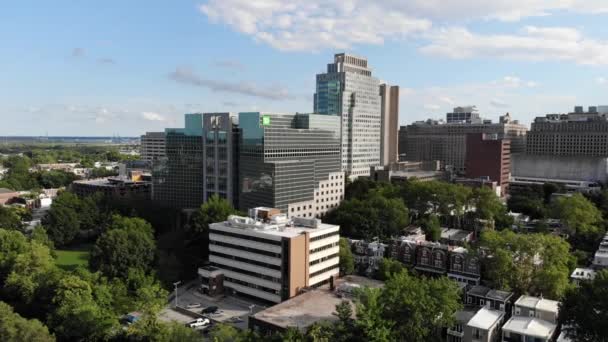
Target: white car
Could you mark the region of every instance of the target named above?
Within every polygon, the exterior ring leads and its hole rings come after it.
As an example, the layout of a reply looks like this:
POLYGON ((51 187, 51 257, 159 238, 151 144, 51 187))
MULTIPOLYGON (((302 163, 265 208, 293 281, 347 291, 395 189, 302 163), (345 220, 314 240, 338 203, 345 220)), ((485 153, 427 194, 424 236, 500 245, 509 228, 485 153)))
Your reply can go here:
POLYGON ((200 303, 192 303, 190 304, 189 304, 185 307, 188 309, 200 308, 203 305, 200 303))
POLYGON ((210 324, 210 320, 206 318, 199 318, 195 320, 188 323, 187 326, 191 328, 196 328, 205 326, 210 324))

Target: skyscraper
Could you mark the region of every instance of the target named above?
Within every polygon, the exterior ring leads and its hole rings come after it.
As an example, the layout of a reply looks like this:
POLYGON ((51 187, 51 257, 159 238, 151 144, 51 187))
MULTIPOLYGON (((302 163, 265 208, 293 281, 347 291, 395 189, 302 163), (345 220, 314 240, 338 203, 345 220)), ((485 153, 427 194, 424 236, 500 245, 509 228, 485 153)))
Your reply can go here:
POLYGON ((386 84, 380 84, 381 108, 381 146, 380 163, 384 166, 396 163, 398 160, 398 138, 399 106, 399 87, 386 84))
POLYGON ((207 201, 212 195, 216 194, 220 197, 226 199, 237 208, 238 192, 238 174, 237 170, 238 156, 237 152, 238 146, 238 131, 237 127, 233 121, 234 118, 228 113, 204 113, 203 118, 204 150, 204 159, 205 167, 203 171, 205 180, 204 193, 204 200, 207 201))
POLYGON ((327 72, 316 76, 316 92, 314 96, 314 112, 327 115, 336 115, 341 117, 341 168, 350 178, 370 175, 370 166, 380 165, 381 143, 381 99, 379 93, 379 80, 373 76, 366 59, 341 53, 334 56, 334 62, 327 65, 327 72))
POLYGON ((146 132, 146 134, 141 136, 140 140, 141 144, 141 149, 140 153, 141 159, 150 163, 154 162, 156 160, 165 156, 165 132, 146 132))
POLYGON ((203 191, 204 187, 203 168, 204 168, 202 114, 185 114, 185 128, 169 128, 165 129, 166 137, 166 156, 160 159, 154 163, 152 172, 153 178, 152 199, 170 207, 182 209, 199 207, 204 201, 203 191))
POLYGON ((344 183, 343 174, 340 169, 340 122, 338 116, 307 114, 279 114, 252 112, 239 114, 240 145, 239 156, 239 174, 240 188, 239 205, 241 209, 245 210, 260 206, 273 207, 285 212, 291 217, 319 217, 339 204, 344 195, 344 183))

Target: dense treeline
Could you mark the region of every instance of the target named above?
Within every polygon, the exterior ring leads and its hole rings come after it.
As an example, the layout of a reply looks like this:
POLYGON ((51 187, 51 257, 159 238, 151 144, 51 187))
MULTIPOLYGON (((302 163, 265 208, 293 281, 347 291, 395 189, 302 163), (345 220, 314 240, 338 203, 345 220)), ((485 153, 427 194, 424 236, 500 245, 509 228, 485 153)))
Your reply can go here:
POLYGON ((470 222, 475 219, 494 220, 498 229, 503 229, 511 226, 512 220, 508 214, 506 208, 492 190, 488 188, 472 188, 440 181, 423 182, 414 180, 396 184, 377 182, 366 179, 359 179, 347 185, 345 199, 340 206, 328 213, 323 220, 341 225, 341 234, 348 237, 369 239, 374 238, 384 239, 402 234, 402 229, 412 222, 421 224, 431 232, 428 236, 437 235, 436 220, 441 220, 445 223, 449 221, 456 227, 462 227, 465 221, 470 222))
POLYGON ((15 154, 4 158, 0 158, 3 167, 8 169, 8 173, 0 181, 0 187, 16 190, 31 190, 47 188, 55 188, 67 186, 79 177, 71 173, 58 170, 48 171, 38 171, 30 172, 31 168, 38 164, 61 163, 78 163, 81 167, 92 168, 91 178, 104 177, 116 175, 116 171, 93 167, 95 162, 114 162, 134 159, 134 157, 120 154, 116 147, 93 146, 73 146, 55 145, 46 149, 38 148, 31 149, 11 148, 10 153, 22 153, 22 155, 15 154))

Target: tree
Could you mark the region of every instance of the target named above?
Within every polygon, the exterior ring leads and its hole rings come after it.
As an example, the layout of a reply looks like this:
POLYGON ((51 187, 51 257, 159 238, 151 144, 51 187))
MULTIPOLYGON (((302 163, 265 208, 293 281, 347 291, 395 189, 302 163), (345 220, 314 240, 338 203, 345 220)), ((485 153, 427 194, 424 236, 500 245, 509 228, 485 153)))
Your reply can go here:
POLYGON ((512 195, 507 202, 508 207, 510 211, 523 214, 528 216, 532 219, 544 219, 548 216, 546 207, 542 199, 520 195, 512 195))
POLYGON ((446 278, 430 279, 413 277, 405 271, 393 275, 386 283, 378 299, 381 310, 381 317, 392 325, 392 339, 402 341, 428 341, 438 337, 443 327, 450 326, 453 322, 455 312, 461 308, 459 287, 454 282, 446 278))
POLYGON ((427 241, 439 241, 441 237, 441 229, 439 219, 437 215, 431 214, 426 219, 422 220, 421 225, 426 237, 427 241))
POLYGON ((595 342, 608 341, 608 309, 608 270, 604 270, 597 273, 594 280, 582 282, 579 287, 573 288, 567 291, 560 305, 560 321, 563 325, 563 329, 568 337, 574 341, 595 342))
POLYGON ((346 238, 340 238, 339 245, 340 274, 343 275, 341 276, 351 274, 354 270, 354 259, 350 245, 346 238))
POLYGON ((231 325, 220 323, 215 325, 214 325, 209 334, 209 340, 213 342, 239 342, 258 341, 263 339, 258 338, 254 332, 247 330, 240 330, 231 325))
POLYGON ((401 231, 409 222, 409 217, 408 210, 400 198, 386 198, 379 194, 375 193, 363 200, 355 199, 343 201, 339 207, 328 213, 325 219, 327 222, 340 225, 341 229, 341 235, 354 238, 363 238, 367 239, 378 238, 387 238, 393 236, 398 235, 401 231))
POLYGON ((99 270, 104 274, 110 277, 119 277, 126 278, 130 269, 134 268, 146 271, 150 270, 154 257, 156 249, 156 245, 154 240, 152 227, 145 220, 138 218, 131 218, 114 215, 109 230, 102 234, 98 239, 91 252, 90 264, 93 270, 99 270))
POLYGON ((587 199, 580 193, 576 193, 571 196, 565 196, 558 198, 554 207, 555 212, 555 216, 560 218, 567 228, 569 228, 572 234, 586 234, 595 233, 601 229, 597 226, 602 220, 602 215, 592 202, 587 199))
POLYGON ((386 280, 390 279, 393 275, 401 273, 405 269, 402 263, 397 260, 389 258, 383 258, 379 266, 378 273, 378 278, 381 280, 386 280))
POLYGON ((516 234, 511 231, 505 230, 500 232, 494 231, 482 232, 481 245, 486 251, 488 256, 485 260, 487 273, 486 277, 494 288, 514 291, 519 294, 543 295, 548 298, 559 299, 568 287, 570 271, 576 264, 576 260, 570 253, 570 246, 565 240, 557 236, 545 234, 516 234))
POLYGON ((562 223, 568 230, 570 234, 569 240, 575 249, 593 253, 597 247, 597 241, 599 241, 605 232, 602 212, 589 200, 579 193, 576 193, 569 197, 559 197, 553 206, 554 216, 561 219, 562 223))
POLYGON ((64 340, 78 340, 86 338, 92 340, 102 340, 111 333, 117 326, 116 316, 106 308, 100 306, 94 297, 93 290, 90 283, 74 275, 68 275, 61 280, 58 287, 53 301, 57 308, 51 315, 50 321, 58 337, 64 340))
POLYGON ((0 229, 0 251, 2 251, 0 254, 0 289, 4 286, 6 279, 11 272, 19 255, 26 252, 29 247, 29 243, 22 233, 15 231, 11 231, 4 229, 0 229))
POLYGON ((487 187, 481 187, 479 188, 473 188, 471 195, 472 204, 476 207, 475 216, 478 218, 486 220, 494 220, 500 215, 506 212, 506 208, 500 200, 500 199, 493 190, 487 187))
POLYGON ((28 320, 13 312, 13 308, 4 302, 0 302, 0 337, 2 337, 2 341, 9 342, 34 341, 39 342, 50 342, 55 341, 54 336, 49 333, 48 328, 39 321, 34 319, 28 320))
POLYGON ((34 302, 35 294, 38 289, 45 280, 48 272, 52 271, 55 267, 54 259, 51 256, 49 248, 35 241, 31 241, 22 252, 15 257, 11 267, 11 271, 6 280, 5 287, 12 297, 24 303, 28 304, 34 302))
POLYGON ((13 208, 0 205, 0 228, 8 229, 13 230, 21 230, 22 226, 21 220, 19 216, 13 208))
POLYGON ((203 203, 193 219, 194 223, 194 228, 197 233, 208 233, 209 225, 213 223, 225 221, 229 216, 238 214, 238 211, 233 208, 229 201, 214 194, 204 204, 203 203))
POLYGON ((62 192, 53 202, 49 211, 42 222, 47 231, 48 235, 58 248, 71 244, 76 237, 80 228, 80 223, 79 214, 81 206, 79 198, 74 194, 67 192, 62 192))

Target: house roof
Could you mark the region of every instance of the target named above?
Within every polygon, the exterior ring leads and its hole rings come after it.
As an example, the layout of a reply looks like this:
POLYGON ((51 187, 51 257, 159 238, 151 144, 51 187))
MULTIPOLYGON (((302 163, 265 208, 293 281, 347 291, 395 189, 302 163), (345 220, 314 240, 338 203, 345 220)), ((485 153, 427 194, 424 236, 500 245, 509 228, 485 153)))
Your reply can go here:
POLYGON ((472 287, 471 287, 467 294, 470 295, 481 297, 485 297, 488 293, 490 290, 490 288, 480 285, 476 285, 472 287))
POLYGON ((479 310, 470 320, 467 325, 471 327, 480 329, 487 330, 491 329, 495 324, 501 320, 504 315, 504 313, 500 311, 488 309, 484 307, 479 310))
POLYGON ((503 331, 507 331, 523 335, 542 338, 546 339, 550 337, 556 329, 556 325, 547 321, 542 320, 531 317, 514 316, 502 327, 503 331))
POLYGON ((518 306, 549 312, 557 313, 558 311, 559 302, 557 301, 536 297, 522 295, 515 303, 515 305, 518 306))
POLYGON ((496 300, 505 301, 509 299, 513 294, 512 292, 497 290, 490 290, 486 295, 487 298, 495 299, 496 300))

